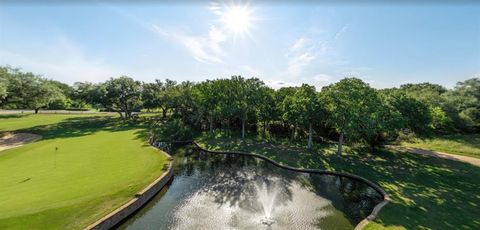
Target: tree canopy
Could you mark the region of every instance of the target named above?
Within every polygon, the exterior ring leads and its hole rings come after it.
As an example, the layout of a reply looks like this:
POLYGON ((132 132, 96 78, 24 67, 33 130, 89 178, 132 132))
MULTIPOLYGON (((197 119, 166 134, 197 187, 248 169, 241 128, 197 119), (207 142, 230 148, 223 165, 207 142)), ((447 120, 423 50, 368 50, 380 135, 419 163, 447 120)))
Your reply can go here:
POLYGON ((419 136, 427 136, 433 133, 476 132, 480 131, 480 80, 476 77, 459 83, 452 89, 447 89, 442 86, 430 83, 406 84, 399 87, 379 90, 373 88, 358 78, 346 78, 317 90, 314 86, 306 84, 296 87, 285 87, 275 90, 267 86, 259 78, 246 78, 239 76, 202 81, 197 83, 188 81, 178 83, 169 79, 150 82, 140 82, 126 76, 111 79, 100 83, 78 82, 71 86, 30 73, 7 67, 0 67, 0 107, 4 109, 31 109, 37 112, 41 109, 97 109, 116 112, 125 120, 131 119, 134 112, 144 109, 148 111, 161 111, 161 117, 165 120, 176 119, 171 125, 186 125, 197 130, 212 133, 219 129, 230 135, 235 131, 239 131, 242 137, 261 129, 261 134, 305 141, 307 147, 312 147, 316 138, 322 140, 336 140, 338 144, 338 153, 342 154, 342 143, 364 144, 373 149, 385 142, 393 140, 402 133, 410 133, 419 136))

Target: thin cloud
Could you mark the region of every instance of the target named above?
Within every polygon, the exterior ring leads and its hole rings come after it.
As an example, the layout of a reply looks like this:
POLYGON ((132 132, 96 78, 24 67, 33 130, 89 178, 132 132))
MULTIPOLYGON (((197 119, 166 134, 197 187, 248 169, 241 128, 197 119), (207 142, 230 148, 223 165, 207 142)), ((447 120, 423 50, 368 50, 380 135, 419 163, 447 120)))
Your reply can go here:
POLYGON ((196 36, 188 35, 178 32, 173 32, 167 31, 154 24, 152 26, 152 31, 163 37, 169 38, 172 40, 181 44, 195 60, 206 64, 219 63, 223 63, 221 56, 225 56, 225 53, 221 47, 221 43, 225 42, 225 35, 213 25, 211 26, 208 34, 203 36, 196 36))
POLYGON ((318 74, 313 77, 313 78, 315 82, 322 83, 326 83, 331 82, 332 78, 330 75, 324 74, 318 74))
POLYGON ((284 81, 282 80, 264 79, 263 82, 268 86, 274 89, 279 89, 283 87, 297 87, 301 85, 300 83, 284 81))
POLYGON ((210 2, 208 8, 210 11, 217 15, 222 15, 222 5, 221 7, 220 3, 216 2, 210 2))
POLYGON ((340 30, 336 32, 333 38, 333 40, 336 40, 345 33, 350 26, 349 24, 345 24, 340 30))
POLYGON ((305 47, 305 45, 310 41, 306 38, 304 37, 300 37, 302 38, 297 39, 294 43, 290 49, 290 52, 294 52, 301 49, 305 47))
POLYGON ((318 55, 326 51, 327 48, 324 43, 320 42, 315 44, 310 38, 302 37, 295 41, 286 54, 287 62, 287 71, 289 75, 296 76, 302 74, 305 68, 310 65, 310 63, 316 59, 318 55))
POLYGON ((80 46, 63 36, 57 39, 57 41, 50 45, 47 45, 44 51, 54 55, 45 56, 44 53, 38 55, 29 53, 28 55, 4 49, 0 51, 0 65, 15 65, 11 67, 21 67, 26 71, 30 71, 51 79, 53 78, 68 83, 73 83, 79 81, 87 81, 98 82, 119 75, 119 71, 117 71, 106 63, 103 58, 93 58, 87 55, 85 51, 80 48, 80 46))
POLYGON ((337 53, 334 48, 334 41, 341 37, 350 27, 350 24, 345 24, 335 33, 330 38, 319 41, 313 37, 318 37, 313 35, 307 36, 303 36, 297 39, 293 42, 285 56, 287 59, 287 74, 293 77, 297 77, 305 73, 308 67, 314 63, 326 65, 335 65, 335 66, 348 64, 348 62, 339 58, 337 53))
MULTIPOLYGON (((125 12, 113 6, 106 5, 106 7, 121 16, 158 35, 165 38, 168 38, 184 47, 191 57, 200 62, 206 64, 223 63, 222 57, 227 55, 221 45, 226 39, 225 33, 214 25, 211 25, 207 34, 201 35, 189 35, 179 31, 171 31, 154 24, 149 24, 134 15, 125 12)), ((213 12, 220 12, 221 8, 218 3, 211 3, 208 8, 213 12)))

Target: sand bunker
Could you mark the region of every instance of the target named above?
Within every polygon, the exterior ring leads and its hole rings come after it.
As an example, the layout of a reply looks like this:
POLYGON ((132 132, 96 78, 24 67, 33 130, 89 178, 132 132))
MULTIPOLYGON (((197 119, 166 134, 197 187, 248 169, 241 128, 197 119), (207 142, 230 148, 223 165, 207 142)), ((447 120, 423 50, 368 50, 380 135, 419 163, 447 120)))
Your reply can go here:
POLYGON ((8 133, 0 137, 0 151, 21 146, 28 143, 41 139, 41 136, 36 134, 26 133, 8 133))

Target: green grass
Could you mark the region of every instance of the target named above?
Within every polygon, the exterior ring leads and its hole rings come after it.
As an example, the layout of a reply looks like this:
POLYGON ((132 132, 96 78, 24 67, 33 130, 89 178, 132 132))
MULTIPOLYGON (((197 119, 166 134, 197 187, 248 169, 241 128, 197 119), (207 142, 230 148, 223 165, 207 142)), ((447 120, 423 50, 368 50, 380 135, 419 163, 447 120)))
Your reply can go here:
POLYGON ((359 175, 379 184, 394 200, 382 209, 379 216, 365 228, 368 229, 480 229, 480 168, 466 163, 419 155, 392 151, 380 150, 376 154, 356 153, 346 154, 340 157, 335 156, 335 145, 317 145, 314 150, 308 150, 302 147, 268 143, 250 139, 245 141, 235 138, 211 138, 203 136, 196 139, 204 146, 210 149, 223 150, 235 150, 260 153, 278 162, 295 167, 325 169, 351 173, 359 175))
POLYGON ((37 142, 0 152, 0 229, 82 229, 134 197, 134 194, 158 177, 166 168, 168 161, 165 156, 146 144, 142 127, 119 124, 104 116, 81 115, 29 115, 16 118, 0 118, 0 130, 20 130, 41 134, 44 138, 37 142))
POLYGON ((411 147, 413 147, 449 153, 473 157, 480 158, 480 134, 458 134, 452 135, 439 136, 432 138, 423 140, 417 139, 413 143, 404 142, 400 145, 411 147))
POLYGON ((76 119, 92 117, 105 116, 112 116, 105 114, 100 113, 96 114, 74 114, 76 115, 68 114, 18 114, 4 115, 0 115, 0 132, 27 129, 38 126, 42 126, 54 124, 72 119, 76 119))

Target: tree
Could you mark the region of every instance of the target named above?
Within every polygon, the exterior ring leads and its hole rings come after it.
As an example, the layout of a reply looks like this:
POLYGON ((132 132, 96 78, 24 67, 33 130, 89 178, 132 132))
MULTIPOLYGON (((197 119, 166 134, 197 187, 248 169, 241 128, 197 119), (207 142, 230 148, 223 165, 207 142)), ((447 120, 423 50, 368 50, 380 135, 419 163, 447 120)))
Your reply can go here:
POLYGON ((209 124, 209 132, 213 134, 213 127, 215 118, 219 112, 219 105, 218 107, 220 96, 217 94, 222 93, 217 86, 218 81, 212 81, 208 80, 196 85, 194 95, 195 93, 195 97, 196 103, 199 107, 199 112, 206 116, 209 124))
MULTIPOLYGON (((284 128, 285 129, 290 128, 286 126, 290 126, 295 124, 293 123, 292 123, 294 116, 291 114, 287 114, 290 109, 290 103, 291 99, 287 97, 289 97, 293 96, 297 89, 296 87, 283 87, 276 91, 275 92, 274 97, 276 105, 276 107, 279 113, 281 121, 282 121, 284 128)), ((291 134, 293 140, 294 138, 295 130, 293 130, 292 135, 291 134)))
POLYGON ((408 95, 404 92, 396 89, 389 89, 380 91, 386 106, 390 106, 401 114, 402 123, 402 128, 407 129, 419 135, 426 135, 430 134, 431 130, 431 126, 432 118, 429 108, 426 104, 408 95))
POLYGON ((442 86, 436 84, 426 83, 420 83, 418 84, 409 84, 401 85, 399 89, 407 94, 407 95, 416 99, 427 105, 430 111, 435 112, 439 115, 441 113, 446 115, 446 119, 442 119, 443 124, 438 123, 435 125, 431 125, 434 129, 435 132, 448 132, 453 131, 455 127, 460 128, 463 126, 462 122, 459 116, 459 112, 454 104, 448 101, 445 95, 448 93, 447 89, 442 86))
POLYGON ((179 84, 174 88, 173 95, 174 107, 173 105, 174 111, 174 116, 180 116, 185 122, 196 123, 200 120, 200 116, 198 116, 197 111, 197 106, 194 99, 194 91, 193 89, 195 84, 190 81, 184 81, 179 84))
POLYGON ((403 124, 402 114, 392 106, 387 103, 379 97, 376 97, 372 95, 370 103, 366 103, 366 108, 362 115, 362 119, 359 120, 357 129, 360 133, 363 140, 370 146, 371 152, 375 152, 375 147, 383 141, 392 136, 396 137, 400 128, 402 128, 403 124))
POLYGON ((261 103, 258 105, 257 112, 257 116, 260 121, 263 122, 263 134, 265 134, 268 123, 278 117, 279 111, 276 105, 274 97, 275 93, 276 92, 272 89, 267 87, 262 87, 260 90, 260 99, 261 103))
POLYGON ((246 79, 239 76, 233 76, 230 80, 232 88, 231 89, 233 94, 231 94, 231 105, 233 109, 235 115, 241 120, 242 126, 242 138, 246 137, 245 136, 245 127, 248 116, 249 113, 254 112, 259 103, 261 98, 259 93, 261 88, 264 87, 264 83, 256 78, 252 78, 246 79))
POLYGON ((5 98, 7 97, 8 89, 9 78, 8 75, 8 69, 4 67, 0 67, 0 107, 4 107, 3 106, 5 103, 5 98))
POLYGON ((126 120, 130 119, 133 111, 139 110, 142 104, 141 97, 141 82, 135 81, 131 78, 126 76, 123 76, 116 79, 112 78, 105 83, 106 88, 106 104, 107 108, 111 109, 119 113, 122 118, 126 120))
POLYGON ((462 82, 458 82, 454 89, 449 91, 443 95, 445 99, 455 112, 458 113, 458 117, 459 121, 455 120, 454 116, 454 122, 457 128, 463 128, 469 131, 476 128, 480 126, 480 78, 472 78, 462 82))
POLYGON ((7 95, 6 100, 10 107, 14 108, 33 109, 37 113, 42 108, 46 108, 51 102, 57 101, 66 100, 64 95, 60 89, 49 81, 44 79, 29 72, 25 73, 18 70, 12 70, 7 91, 7 95))
POLYGON ((160 80, 156 79, 155 83, 160 91, 159 91, 155 94, 157 106, 162 109, 162 112, 163 118, 166 118, 169 111, 175 107, 177 94, 179 92, 177 89, 177 82, 172 80, 166 79, 164 83, 160 80))
POLYGON ((432 122, 431 124, 432 128, 436 129, 437 130, 442 130, 442 131, 450 129, 448 128, 449 124, 451 121, 445 112, 440 107, 436 106, 437 107, 431 107, 430 109, 430 113, 432 117, 432 122))
POLYGON ((347 136, 353 140, 357 140, 361 138, 362 133, 367 136, 373 133, 371 129, 377 126, 374 124, 370 123, 376 115, 370 116, 375 113, 379 106, 379 99, 375 90, 361 80, 356 78, 346 78, 336 83, 323 88, 322 89, 322 99, 326 104, 326 109, 329 114, 329 121, 339 134, 337 155, 342 155, 342 149, 345 136, 347 136))
POLYGON ((154 83, 142 83, 142 96, 143 108, 148 109, 146 110, 155 109, 159 107, 159 105, 158 94, 161 92, 163 83, 158 81, 154 83))
POLYGON ((288 103, 291 103, 288 109, 292 111, 287 112, 287 117, 290 117, 291 120, 294 120, 300 124, 308 127, 308 148, 311 148, 312 146, 313 125, 322 117, 322 113, 320 104, 316 92, 315 87, 305 84, 297 89, 293 96, 287 97, 287 101, 291 101, 288 103))

